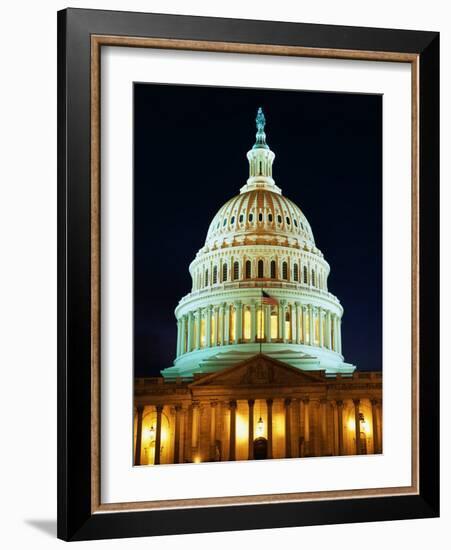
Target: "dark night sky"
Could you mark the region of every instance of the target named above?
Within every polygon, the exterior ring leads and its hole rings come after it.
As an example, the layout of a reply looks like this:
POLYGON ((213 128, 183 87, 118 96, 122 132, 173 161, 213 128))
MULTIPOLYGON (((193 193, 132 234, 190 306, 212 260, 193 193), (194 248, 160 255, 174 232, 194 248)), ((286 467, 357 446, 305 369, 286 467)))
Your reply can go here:
POLYGON ((158 376, 160 370, 172 365, 176 347, 176 325, 174 310, 180 298, 191 290, 191 282, 188 267, 199 248, 203 246, 210 221, 221 206, 238 192, 248 177, 247 152, 255 141, 255 117, 258 106, 262 106, 266 117, 267 142, 276 155, 273 172, 275 181, 285 195, 300 206, 310 223, 318 246, 331 266, 328 289, 339 298, 344 308, 342 335, 345 360, 354 364, 361 370, 381 370, 382 363, 382 97, 375 95, 140 84, 134 84, 134 183, 134 323, 135 375, 140 376, 158 376))

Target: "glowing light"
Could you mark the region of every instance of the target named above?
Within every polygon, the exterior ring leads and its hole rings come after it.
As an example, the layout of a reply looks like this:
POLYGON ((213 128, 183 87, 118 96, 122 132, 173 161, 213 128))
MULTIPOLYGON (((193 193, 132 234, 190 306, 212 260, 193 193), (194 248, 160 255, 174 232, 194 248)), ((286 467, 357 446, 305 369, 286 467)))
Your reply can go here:
POLYGON ((153 425, 152 425, 149 430, 149 437, 152 439, 154 439, 155 435, 155 429, 153 425))
POLYGON ((199 455, 196 455, 193 460, 194 463, 197 464, 201 463, 201 459, 199 455))
POLYGON ((264 422, 261 416, 260 417, 257 423, 256 432, 257 437, 262 437, 264 432, 264 422))

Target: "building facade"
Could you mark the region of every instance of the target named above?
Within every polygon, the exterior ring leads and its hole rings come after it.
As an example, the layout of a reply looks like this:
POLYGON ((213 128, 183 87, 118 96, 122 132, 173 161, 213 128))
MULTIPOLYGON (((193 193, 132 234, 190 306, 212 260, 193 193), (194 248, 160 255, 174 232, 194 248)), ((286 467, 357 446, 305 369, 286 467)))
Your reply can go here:
POLYGON ((256 142, 248 154, 249 178, 238 194, 223 205, 211 222, 205 243, 189 266, 192 282, 191 292, 181 299, 175 311, 177 326, 177 346, 174 364, 161 372, 162 377, 135 380, 135 464, 148 464, 375 453, 381 452, 382 432, 381 407, 382 373, 358 373, 354 365, 345 362, 342 352, 341 323, 344 308, 328 288, 329 265, 316 245, 310 225, 299 207, 283 195, 273 178, 272 169, 275 156, 266 142, 264 114, 260 108, 256 119, 257 127, 256 142))

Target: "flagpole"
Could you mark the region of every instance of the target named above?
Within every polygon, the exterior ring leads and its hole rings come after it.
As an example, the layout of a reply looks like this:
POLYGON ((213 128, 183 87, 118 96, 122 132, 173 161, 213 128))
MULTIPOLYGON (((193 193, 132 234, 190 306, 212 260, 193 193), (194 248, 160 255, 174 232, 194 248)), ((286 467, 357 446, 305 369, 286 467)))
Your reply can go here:
POLYGON ((259 341, 260 347, 260 355, 262 352, 262 347, 263 329, 263 290, 261 290, 261 309, 260 328, 260 343, 259 341))

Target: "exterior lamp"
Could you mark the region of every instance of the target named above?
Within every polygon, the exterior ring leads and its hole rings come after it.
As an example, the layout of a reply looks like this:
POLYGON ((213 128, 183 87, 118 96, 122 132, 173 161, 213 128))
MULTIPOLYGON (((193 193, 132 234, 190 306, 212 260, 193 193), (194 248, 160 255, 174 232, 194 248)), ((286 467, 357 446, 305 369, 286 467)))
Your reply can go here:
POLYGON ((360 413, 360 419, 359 417, 360 422, 361 430, 363 433, 368 434, 369 432, 369 427, 367 422, 364 417, 363 413, 360 413))
POLYGON ((261 437, 263 434, 264 423, 262 418, 261 415, 257 423, 256 433, 258 437, 261 437))

